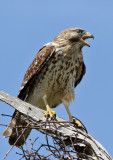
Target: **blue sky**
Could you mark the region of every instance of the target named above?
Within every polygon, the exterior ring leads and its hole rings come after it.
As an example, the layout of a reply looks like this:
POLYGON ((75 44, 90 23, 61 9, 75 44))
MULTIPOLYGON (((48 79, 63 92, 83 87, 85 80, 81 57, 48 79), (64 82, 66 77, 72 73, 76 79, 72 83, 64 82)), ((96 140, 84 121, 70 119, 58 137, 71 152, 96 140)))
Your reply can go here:
MULTIPOLYGON (((113 124, 112 126, 113 118, 113 0, 101 0, 97 1, 85 0, 69 0, 59 0, 55 1, 51 0, 46 1, 44 0, 18 0, 11 0, 9 1, 0 1, 0 76, 0 90, 8 93, 13 96, 17 95, 25 73, 28 67, 31 63, 35 56, 38 50, 45 44, 49 42, 63 30, 68 28, 77 27, 82 28, 91 33, 95 36, 94 42, 92 39, 88 40, 91 46, 90 48, 86 47, 83 48, 83 54, 86 67, 86 74, 81 82, 75 91, 75 102, 70 105, 70 111, 84 123, 89 133, 103 145, 111 156, 113 157, 113 124)), ((8 139, 2 138, 2 133, 5 128, 0 126, 0 143, 2 147, 0 155, 1 160, 5 154, 9 149, 8 139)), ((2 102, 0 102, 0 107, 1 109, 0 114, 4 113, 5 114, 13 114, 14 109, 2 102)), ((58 116, 68 120, 68 116, 63 105, 62 105, 55 109, 58 116)), ((7 117, 3 117, 0 115, 0 123, 8 124, 11 119, 7 117)), ((16 148, 14 148, 12 152, 8 155, 7 159, 10 160, 13 155, 15 160, 19 158, 15 154, 16 148)), ((39 134, 35 131, 31 134, 30 138, 35 138, 35 136, 39 134)))

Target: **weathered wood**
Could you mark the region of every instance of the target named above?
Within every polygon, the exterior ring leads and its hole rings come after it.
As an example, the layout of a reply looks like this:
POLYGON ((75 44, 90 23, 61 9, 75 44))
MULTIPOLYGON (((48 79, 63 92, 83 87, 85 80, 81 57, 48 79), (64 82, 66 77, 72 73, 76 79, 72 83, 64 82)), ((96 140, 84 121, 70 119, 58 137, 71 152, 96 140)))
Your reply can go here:
POLYGON ((15 97, 13 97, 1 91, 0 92, 0 100, 8 104, 23 114, 23 119, 28 122, 29 121, 33 122, 31 126, 31 127, 36 129, 42 132, 43 133, 48 135, 54 138, 56 138, 64 141, 66 145, 71 145, 72 141, 73 141, 74 146, 78 153, 82 151, 80 149, 84 150, 83 154, 87 155, 87 159, 85 155, 85 158, 84 159, 81 155, 81 159, 98 160, 112 160, 112 159, 105 149, 104 149, 102 145, 91 136, 85 132, 86 131, 80 129, 69 122, 67 122, 61 118, 57 117, 56 116, 56 120, 52 121, 46 121, 45 117, 42 115, 46 112, 45 111, 41 109, 23 101, 15 97), (79 150, 77 149, 78 147, 79 149, 79 150))

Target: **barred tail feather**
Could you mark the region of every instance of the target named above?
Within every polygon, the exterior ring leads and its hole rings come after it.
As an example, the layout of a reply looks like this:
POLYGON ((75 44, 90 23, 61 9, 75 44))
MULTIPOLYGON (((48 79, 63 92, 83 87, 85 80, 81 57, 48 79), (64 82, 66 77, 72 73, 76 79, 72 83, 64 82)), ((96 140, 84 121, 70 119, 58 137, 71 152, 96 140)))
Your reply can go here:
POLYGON ((11 123, 10 123, 3 133, 3 137, 9 137, 12 133, 13 128, 15 127, 16 121, 15 119, 12 119, 11 123))
POLYGON ((15 111, 11 122, 4 132, 3 135, 5 137, 9 137, 9 144, 11 145, 15 145, 17 147, 21 147, 25 142, 31 131, 31 129, 29 128, 24 128, 28 125, 27 124, 23 119, 22 121, 21 116, 19 112, 17 111, 15 111))

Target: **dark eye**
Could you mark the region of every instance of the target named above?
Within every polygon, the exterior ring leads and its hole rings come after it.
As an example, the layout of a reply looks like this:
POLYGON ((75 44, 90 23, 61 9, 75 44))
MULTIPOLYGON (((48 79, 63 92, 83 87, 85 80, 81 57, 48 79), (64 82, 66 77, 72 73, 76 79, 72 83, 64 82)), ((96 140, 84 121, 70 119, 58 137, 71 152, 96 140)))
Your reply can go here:
POLYGON ((79 29, 75 31, 78 32, 76 33, 82 34, 83 32, 84 31, 79 29))

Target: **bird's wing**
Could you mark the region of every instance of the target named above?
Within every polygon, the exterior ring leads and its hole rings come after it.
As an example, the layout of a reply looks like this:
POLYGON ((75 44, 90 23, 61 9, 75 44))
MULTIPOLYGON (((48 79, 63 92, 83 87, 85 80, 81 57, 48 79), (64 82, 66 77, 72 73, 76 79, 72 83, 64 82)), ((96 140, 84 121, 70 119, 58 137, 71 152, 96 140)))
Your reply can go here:
POLYGON ((46 64, 50 58, 53 54, 55 50, 55 46, 51 43, 50 43, 46 45, 39 50, 35 58, 32 63, 29 67, 24 77, 21 87, 19 92, 18 97, 19 98, 23 100, 25 100, 26 96, 27 95, 29 91, 29 87, 35 77, 38 76, 38 75, 41 70, 46 64))
POLYGON ((86 72, 86 67, 83 61, 82 66, 82 68, 80 73, 77 77, 75 83, 75 87, 80 83, 83 77, 86 72))

